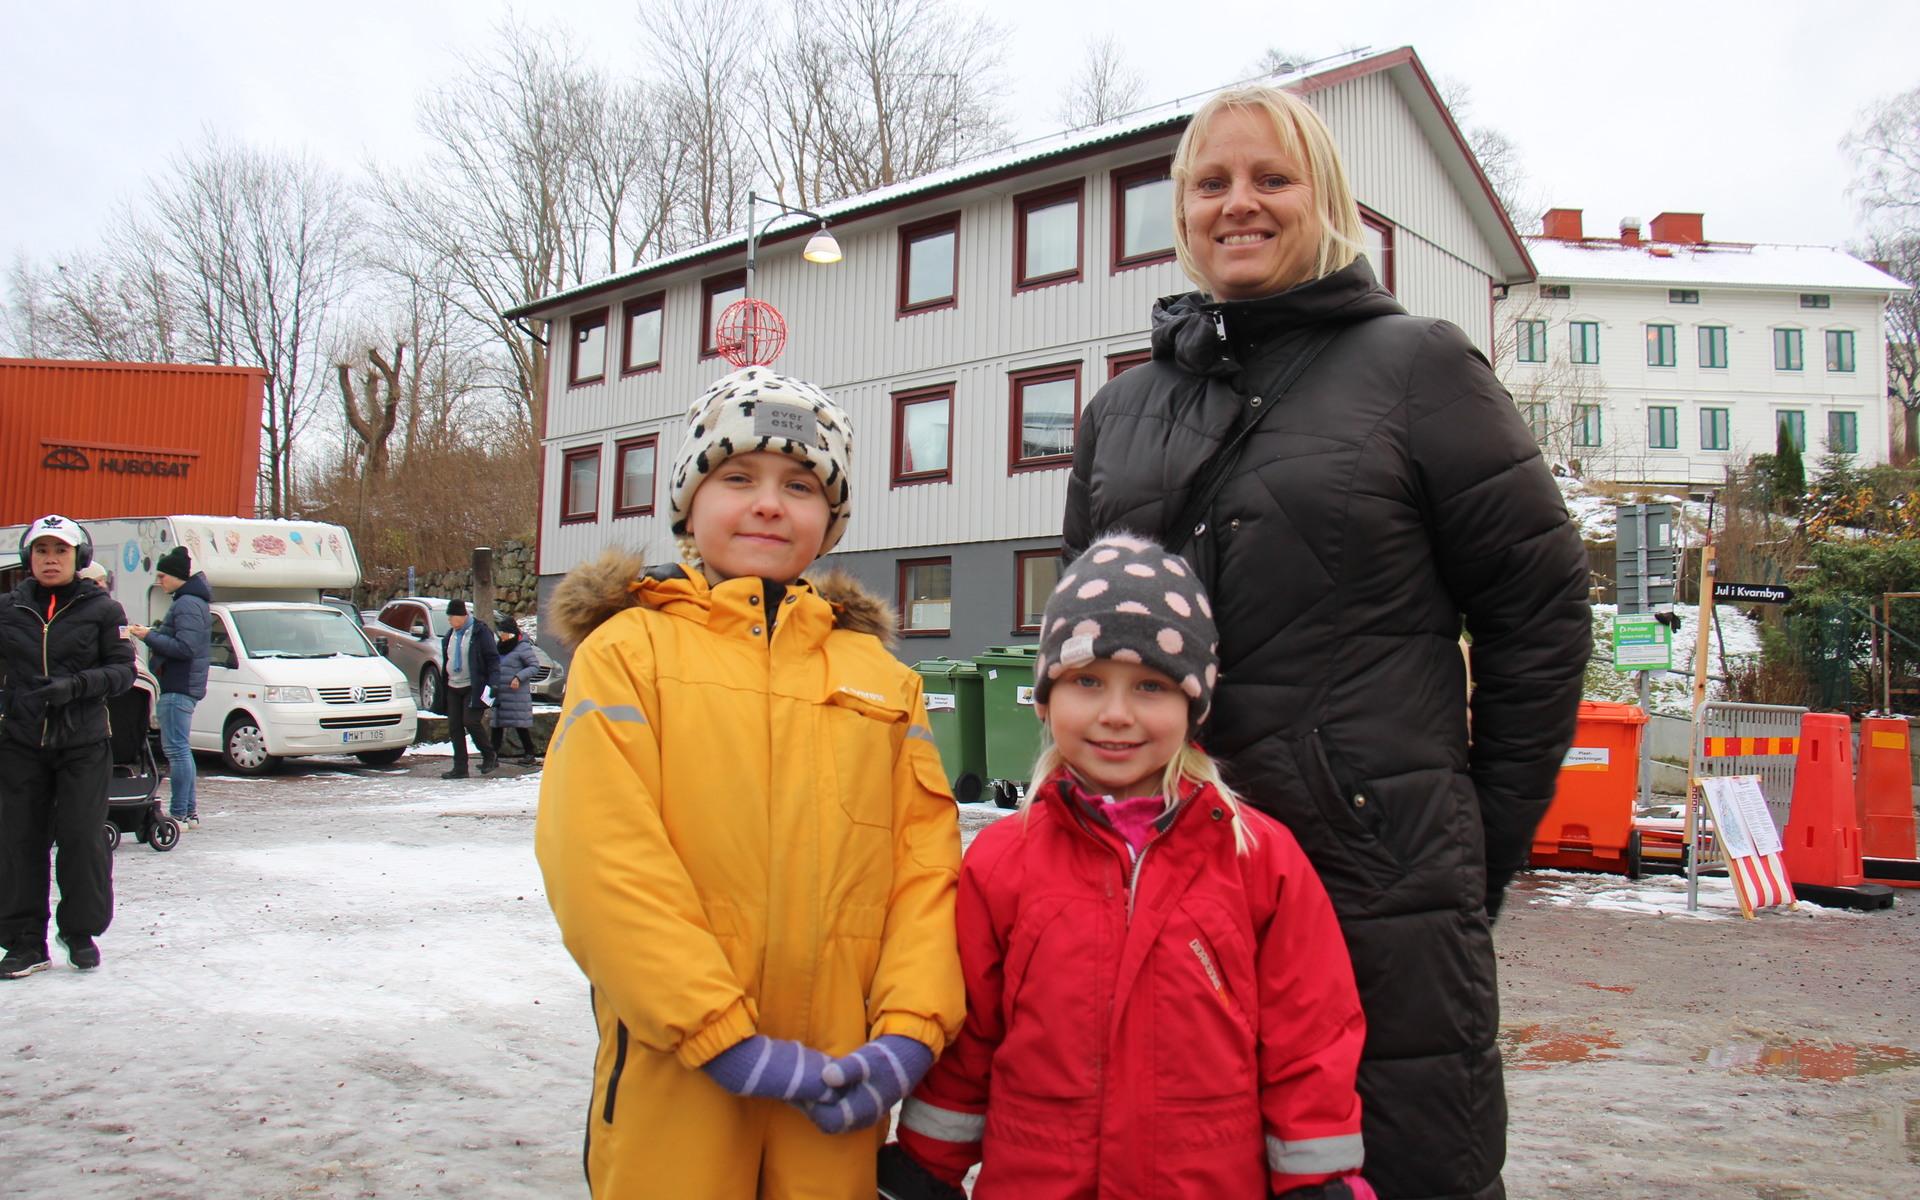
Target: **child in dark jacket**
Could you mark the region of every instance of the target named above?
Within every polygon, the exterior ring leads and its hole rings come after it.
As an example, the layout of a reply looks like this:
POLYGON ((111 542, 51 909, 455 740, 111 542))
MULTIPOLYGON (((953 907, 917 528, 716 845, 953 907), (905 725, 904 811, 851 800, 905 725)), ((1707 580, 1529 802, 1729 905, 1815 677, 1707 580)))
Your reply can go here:
POLYGON ((1036 711, 1050 732, 1024 812, 983 830, 962 863, 957 921, 968 1008, 962 1033, 903 1107, 898 1144, 882 1152, 883 1193, 955 1197, 967 1171, 981 1164, 973 1200, 1254 1198, 1372 1200, 1362 1169, 1361 1110, 1354 1083, 1365 1027, 1342 934, 1320 881, 1289 831, 1237 799, 1192 739, 1206 717, 1217 676, 1217 635, 1203 587, 1184 561, 1144 538, 1112 534, 1093 543, 1059 583, 1046 608, 1035 680, 1036 711))

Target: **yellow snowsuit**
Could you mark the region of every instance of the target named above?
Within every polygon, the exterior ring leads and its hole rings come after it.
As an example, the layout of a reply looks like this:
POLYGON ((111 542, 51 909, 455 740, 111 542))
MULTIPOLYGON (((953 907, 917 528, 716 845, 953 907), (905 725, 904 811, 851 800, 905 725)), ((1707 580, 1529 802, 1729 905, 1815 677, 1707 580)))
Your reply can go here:
POLYGON ((962 1023, 964 999, 953 921, 960 848, 956 812, 927 724, 918 676, 895 660, 874 633, 891 632, 890 613, 847 577, 789 586, 770 631, 763 581, 744 577, 710 587, 695 568, 659 568, 636 580, 640 560, 612 554, 568 576, 548 609, 561 636, 577 643, 560 720, 547 755, 536 827, 536 852, 564 943, 590 981, 599 1037, 585 1164, 595 1200, 872 1200, 875 1156, 885 1128, 831 1138, 784 1102, 733 1097, 697 1069, 721 1051, 755 1032, 843 1055, 878 1034, 904 1034, 940 1052, 962 1023))

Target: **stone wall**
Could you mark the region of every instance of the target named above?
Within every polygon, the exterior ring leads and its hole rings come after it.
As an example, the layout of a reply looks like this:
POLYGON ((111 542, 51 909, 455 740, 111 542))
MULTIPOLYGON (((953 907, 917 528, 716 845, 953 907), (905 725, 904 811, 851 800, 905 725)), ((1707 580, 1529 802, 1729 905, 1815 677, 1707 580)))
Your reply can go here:
MULTIPOLYGON (((493 574, 497 607, 515 616, 523 616, 535 612, 537 585, 535 550, 531 542, 509 541, 493 548, 493 574)), ((366 564, 366 581, 356 592, 356 602, 363 608, 380 608, 393 597, 408 593, 405 567, 382 567, 366 564)), ((472 599, 473 593, 472 573, 468 567, 454 570, 416 572, 412 594, 431 597, 472 599)))

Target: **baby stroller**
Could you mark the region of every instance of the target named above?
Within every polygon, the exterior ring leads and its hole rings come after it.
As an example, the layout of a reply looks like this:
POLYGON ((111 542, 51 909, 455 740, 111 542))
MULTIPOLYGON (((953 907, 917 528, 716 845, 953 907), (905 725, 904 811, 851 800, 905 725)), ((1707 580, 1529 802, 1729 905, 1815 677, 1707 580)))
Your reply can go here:
POLYGON ((103 829, 110 852, 117 848, 125 831, 159 852, 170 851, 180 838, 180 826, 163 809, 159 798, 160 774, 149 737, 153 695, 138 684, 108 701, 112 764, 108 792, 108 818, 103 829))

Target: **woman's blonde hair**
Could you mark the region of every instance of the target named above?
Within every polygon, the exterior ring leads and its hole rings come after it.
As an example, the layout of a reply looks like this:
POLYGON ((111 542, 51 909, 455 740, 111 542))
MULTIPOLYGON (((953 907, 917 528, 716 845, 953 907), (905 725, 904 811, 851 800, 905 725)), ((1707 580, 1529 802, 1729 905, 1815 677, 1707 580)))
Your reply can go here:
POLYGON ((1178 144, 1171 166, 1175 252, 1180 265, 1190 278, 1211 295, 1211 284, 1199 271, 1188 249, 1185 216, 1185 195, 1199 151, 1213 120, 1224 112, 1263 112, 1272 122, 1277 138, 1288 154, 1305 163, 1312 185, 1313 203, 1322 225, 1313 278, 1318 278, 1347 266, 1364 251, 1363 228, 1339 150, 1323 121, 1307 103, 1291 93, 1267 85, 1255 84, 1229 88, 1207 99, 1195 113, 1178 144))
MULTIPOLYGON (((1163 770, 1160 793, 1168 799, 1162 817, 1177 808, 1183 782, 1212 788, 1229 811, 1237 853, 1246 855, 1255 838, 1243 814, 1241 797, 1227 785, 1216 762, 1203 749, 1186 742, 1163 770)), ((1024 819, 1041 784, 1057 774, 1066 773, 1079 778, 1057 747, 1043 723, 1042 748, 1032 770, 1031 781, 1018 806, 1024 819)))

